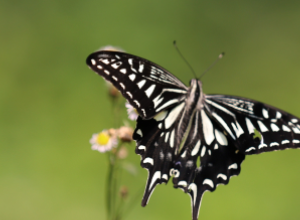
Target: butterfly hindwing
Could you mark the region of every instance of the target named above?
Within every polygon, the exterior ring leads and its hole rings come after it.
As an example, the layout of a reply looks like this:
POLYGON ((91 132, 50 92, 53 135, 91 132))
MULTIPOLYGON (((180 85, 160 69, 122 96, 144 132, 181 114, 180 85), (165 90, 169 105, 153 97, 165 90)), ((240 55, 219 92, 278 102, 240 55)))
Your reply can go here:
POLYGON ((212 116, 223 128, 235 142, 235 144, 240 151, 246 154, 256 154, 269 151, 280 150, 291 148, 300 148, 300 126, 299 119, 292 115, 274 107, 252 100, 233 96, 215 95, 206 95, 205 106, 212 116))
POLYGON ((148 170, 148 178, 142 202, 142 205, 145 206, 149 199, 157 184, 167 183, 171 175, 170 171, 174 165, 174 159, 178 153, 177 147, 182 135, 179 131, 179 128, 183 129, 185 127, 179 119, 184 117, 186 113, 184 108, 186 103, 182 102, 172 108, 166 109, 150 120, 145 120, 139 117, 137 121, 137 125, 132 138, 136 141, 136 153, 141 156, 141 166, 148 170))
POLYGON ((190 195, 191 199, 193 218, 193 220, 197 220, 198 216, 202 197, 205 191, 214 191, 218 184, 228 184, 230 177, 240 174, 240 166, 245 157, 245 155, 238 151, 231 139, 224 134, 221 127, 210 117, 208 113, 203 110, 199 111, 196 111, 191 120, 191 126, 186 140, 180 154, 174 162, 174 167, 172 170, 174 176, 173 179, 174 188, 180 188, 190 195))
POLYGON ((126 98, 130 104, 136 108, 140 116, 146 119, 150 119, 161 111, 182 100, 187 90, 186 86, 179 80, 167 71, 155 64, 145 59, 124 53, 119 52, 99 51, 90 55, 87 59, 87 63, 90 68, 100 75, 106 80, 112 83, 122 94, 126 98))

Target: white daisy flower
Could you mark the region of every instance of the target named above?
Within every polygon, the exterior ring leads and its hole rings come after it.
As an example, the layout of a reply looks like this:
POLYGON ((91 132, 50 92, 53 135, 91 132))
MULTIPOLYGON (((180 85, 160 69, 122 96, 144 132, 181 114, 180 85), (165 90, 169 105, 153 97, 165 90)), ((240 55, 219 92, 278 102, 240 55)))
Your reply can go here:
POLYGON ((103 130, 102 132, 95 134, 93 134, 91 140, 90 138, 90 142, 92 145, 92 150, 97 150, 102 153, 112 150, 112 148, 113 148, 117 147, 118 143, 118 140, 116 136, 112 136, 107 130, 103 130))
POLYGON ((133 120, 137 120, 138 116, 139 116, 136 109, 131 105, 130 104, 129 102, 126 102, 125 107, 126 105, 128 116, 129 119, 135 121, 133 120))

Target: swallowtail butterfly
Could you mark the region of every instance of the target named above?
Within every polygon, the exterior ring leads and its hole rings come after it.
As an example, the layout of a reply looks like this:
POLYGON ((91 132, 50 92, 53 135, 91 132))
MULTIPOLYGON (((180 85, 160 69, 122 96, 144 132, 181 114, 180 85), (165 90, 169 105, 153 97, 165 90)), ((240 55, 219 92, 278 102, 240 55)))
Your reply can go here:
POLYGON ((142 207, 146 205, 157 184, 167 183, 171 177, 175 188, 180 188, 190 195, 191 199, 193 220, 197 220, 202 196, 205 191, 214 191, 218 184, 228 184, 230 177, 240 174, 241 164, 247 155, 290 148, 300 148, 300 119, 279 109, 263 103, 241 97, 222 95, 207 95, 202 92, 202 82, 194 78, 190 82, 190 87, 186 87, 180 80, 163 68, 143 58, 121 52, 99 51, 90 55, 87 59, 87 65, 94 71, 113 84, 137 111, 139 115, 133 137, 137 144, 135 152, 141 156, 141 167, 148 169, 148 178, 142 202, 142 207))

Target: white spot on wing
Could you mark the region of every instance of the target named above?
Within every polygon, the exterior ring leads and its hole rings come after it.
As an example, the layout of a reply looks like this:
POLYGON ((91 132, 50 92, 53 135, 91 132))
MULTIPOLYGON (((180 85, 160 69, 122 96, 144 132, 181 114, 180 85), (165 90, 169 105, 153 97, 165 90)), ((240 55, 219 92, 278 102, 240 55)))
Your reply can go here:
POLYGON ((139 67, 139 72, 142 73, 144 69, 144 64, 140 64, 139 67))
POLYGON ((119 83, 123 90, 124 89, 125 91, 125 85, 124 84, 120 82, 121 83, 119 83))
POLYGON ((278 110, 276 113, 276 118, 279 119, 280 119, 282 115, 278 110))
POLYGON ((192 203, 193 201, 193 206, 195 206, 197 195, 197 185, 194 183, 193 183, 189 185, 188 189, 192 191, 193 193, 193 198, 192 203))
POLYGON ((204 110, 201 110, 201 114, 203 126, 203 131, 205 140, 208 146, 209 145, 210 145, 214 139, 213 126, 211 121, 206 114, 204 110))
POLYGON ((198 141, 193 149, 191 153, 191 156, 195 156, 198 152, 200 148, 201 142, 199 139, 198 141))
POLYGON ((235 163, 231 165, 227 168, 230 169, 237 169, 238 167, 236 163, 235 163))
POLYGON ((169 137, 169 132, 166 132, 165 138, 165 142, 167 142, 169 137))
POLYGON ((140 107, 140 103, 136 100, 134 100, 134 101, 138 107, 139 108, 140 107))
POLYGON ((143 145, 141 145, 137 148, 140 150, 146 150, 146 147, 143 145))
POLYGON ((271 123, 271 128, 273 132, 276 132, 280 130, 278 126, 275 124, 271 123))
POLYGON ((170 142, 170 147, 173 148, 174 147, 175 135, 175 130, 173 129, 172 133, 171 131, 170 142))
POLYGON ((146 113, 145 109, 141 109, 141 111, 142 111, 144 116, 147 117, 146 114, 146 113))
POLYGON ((187 185, 187 182, 185 181, 181 181, 177 184, 184 187, 188 186, 187 185))
POLYGON ((155 116, 154 117, 155 120, 158 121, 164 120, 168 112, 167 111, 163 111, 159 113, 155 116))
POLYGON ((260 121, 258 120, 257 122, 260 128, 261 132, 265 132, 269 131, 267 127, 260 121))
POLYGON ((127 72, 128 71, 124 68, 120 70, 121 73, 126 74, 127 72))
POLYGON ((129 74, 129 79, 132 81, 134 81, 136 77, 136 75, 135 74, 131 74, 130 76, 129 74))
POLYGON ((276 142, 272 142, 271 144, 270 142, 270 147, 277 146, 278 146, 280 145, 276 142))
POLYGON ((251 122, 252 121, 248 118, 246 118, 246 123, 249 133, 249 134, 254 133, 255 128, 251 122))
POLYGON ((162 178, 166 180, 168 180, 168 175, 167 174, 163 174, 162 178))
POLYGON ((221 132, 219 130, 215 129, 215 135, 217 140, 220 145, 227 146, 228 144, 226 136, 221 132))
POLYGON ((292 127, 292 131, 293 129, 294 133, 299 134, 300 132, 300 130, 296 127, 292 127))
POLYGON ((142 81, 141 79, 141 81, 137 83, 137 86, 141 89, 144 85, 146 81, 144 78, 142 81))
POLYGON ((182 103, 174 108, 174 109, 171 110, 169 114, 165 120, 165 128, 168 129, 171 127, 177 118, 179 114, 183 108, 185 104, 184 102, 182 103))
POLYGON ((264 108, 262 109, 262 113, 264 117, 264 118, 268 119, 269 117, 268 111, 264 108))
POLYGON ((300 141, 295 139, 292 141, 292 142, 296 144, 299 143, 300 143, 300 141))
POLYGON ((115 63, 114 62, 111 66, 115 69, 119 68, 122 63, 123 62, 118 61, 120 62, 115 63))
POLYGON ((181 156, 183 159, 186 155, 186 149, 181 155, 181 156))
POLYGON ((133 97, 131 93, 127 91, 126 93, 129 97, 130 96, 131 99, 133 97))
POLYGON ((201 156, 202 158, 205 154, 206 148, 207 147, 203 146, 201 152, 201 156))
POLYGON ((267 145, 263 143, 259 145, 258 148, 259 149, 266 147, 267 147, 267 145))
POLYGON ((118 78, 114 76, 111 77, 116 81, 118 81, 118 78))
POLYGON ((291 132, 290 128, 285 125, 282 125, 282 127, 283 131, 290 132, 291 132))
POLYGON ((213 181, 209 179, 205 179, 203 182, 203 185, 206 184, 210 186, 212 189, 214 186, 213 181))
POLYGON ((288 140, 284 140, 280 143, 283 144, 287 144, 291 142, 288 140))
POLYGON ((257 149, 255 147, 251 147, 246 150, 244 151, 247 152, 257 149))
POLYGON ((107 59, 101 59, 99 60, 105 64, 109 64, 111 62, 107 59))
POLYGON ((144 159, 143 162, 144 163, 151 163, 149 164, 154 165, 154 160, 152 158, 148 157, 144 159))
POLYGON ((104 70, 104 72, 108 75, 110 75, 110 72, 108 70, 104 70))
POLYGON ((138 134, 142 137, 143 137, 143 133, 142 133, 141 129, 139 129, 135 132, 138 134))
POLYGON ((227 176, 223 174, 219 173, 221 174, 218 174, 217 178, 219 178, 219 177, 226 181, 227 180, 227 176))
POLYGON ((298 121, 298 119, 294 118, 290 120, 294 123, 297 123, 298 121))
POLYGON ((154 90, 156 86, 155 84, 154 84, 150 86, 145 92, 148 98, 151 96, 154 91, 154 90))
POLYGON ((98 70, 99 69, 103 69, 104 68, 100 65, 97 65, 98 70))
POLYGON ((93 59, 91 59, 92 66, 93 65, 97 64, 95 63, 97 62, 93 59))
POLYGON ((156 181, 156 180, 161 178, 161 171, 156 171, 153 176, 151 182, 149 189, 151 189, 156 181))

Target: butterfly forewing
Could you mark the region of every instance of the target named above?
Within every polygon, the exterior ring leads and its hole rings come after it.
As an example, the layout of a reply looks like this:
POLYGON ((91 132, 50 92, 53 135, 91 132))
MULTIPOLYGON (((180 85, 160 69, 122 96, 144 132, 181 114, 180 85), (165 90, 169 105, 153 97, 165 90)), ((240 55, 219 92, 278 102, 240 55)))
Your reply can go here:
POLYGON ((91 54, 87 59, 87 63, 90 68, 110 82, 116 87, 129 102, 133 106, 136 108, 140 116, 146 119, 150 119, 161 111, 183 100, 187 90, 186 86, 175 77, 162 68, 151 62, 142 58, 127 54, 118 52, 101 51, 91 54))
POLYGON ((213 95, 207 95, 206 97, 205 106, 212 116, 223 128, 235 142, 236 147, 242 152, 246 154, 256 154, 269 151, 280 150, 288 148, 300 148, 300 128, 299 119, 292 115, 276 108, 253 100, 233 96, 213 95))

